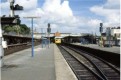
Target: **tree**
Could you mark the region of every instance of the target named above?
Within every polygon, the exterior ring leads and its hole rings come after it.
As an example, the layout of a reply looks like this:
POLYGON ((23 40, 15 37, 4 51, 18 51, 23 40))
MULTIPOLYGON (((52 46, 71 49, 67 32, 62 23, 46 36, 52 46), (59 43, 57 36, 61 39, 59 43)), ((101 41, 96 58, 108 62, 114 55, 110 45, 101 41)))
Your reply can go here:
POLYGON ((3 29, 4 33, 14 32, 18 34, 24 34, 22 35, 26 34, 30 34, 30 28, 29 28, 24 24, 20 24, 22 25, 13 25, 15 26, 6 25, 2 26, 2 31, 3 29))
POLYGON ((20 25, 21 30, 21 34, 30 34, 30 28, 28 28, 25 24, 21 24, 23 25, 20 25))

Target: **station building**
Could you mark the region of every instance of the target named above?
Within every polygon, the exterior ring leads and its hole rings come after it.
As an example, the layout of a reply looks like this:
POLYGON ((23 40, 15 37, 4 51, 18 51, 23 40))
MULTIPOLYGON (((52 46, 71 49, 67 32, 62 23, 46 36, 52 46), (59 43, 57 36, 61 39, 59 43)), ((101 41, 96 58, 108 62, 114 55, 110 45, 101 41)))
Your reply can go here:
POLYGON ((120 46, 120 38, 121 40, 120 36, 121 32, 120 31, 120 27, 114 27, 110 28, 112 27, 107 27, 106 30, 106 32, 102 33, 103 41, 104 45, 109 44, 111 44, 113 47, 113 45, 118 46, 120 46))

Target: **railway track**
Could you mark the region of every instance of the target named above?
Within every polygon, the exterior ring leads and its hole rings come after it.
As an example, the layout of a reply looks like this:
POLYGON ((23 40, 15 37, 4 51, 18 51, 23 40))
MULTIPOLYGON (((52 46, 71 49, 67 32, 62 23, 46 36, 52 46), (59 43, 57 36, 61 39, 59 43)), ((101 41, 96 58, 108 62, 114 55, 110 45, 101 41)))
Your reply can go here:
MULTIPOLYGON (((5 56, 13 53, 16 52, 26 49, 31 47, 31 43, 20 43, 16 44, 9 45, 7 46, 9 47, 4 49, 4 54, 5 56)), ((40 44, 39 42, 35 42, 34 46, 36 46, 40 44)))
POLYGON ((120 72, 118 68, 111 64, 99 58, 92 55, 90 55, 77 49, 75 49, 71 47, 67 46, 69 47, 65 46, 58 46, 60 50, 62 53, 62 54, 70 66, 74 72, 78 79, 79 80, 120 80, 120 72))

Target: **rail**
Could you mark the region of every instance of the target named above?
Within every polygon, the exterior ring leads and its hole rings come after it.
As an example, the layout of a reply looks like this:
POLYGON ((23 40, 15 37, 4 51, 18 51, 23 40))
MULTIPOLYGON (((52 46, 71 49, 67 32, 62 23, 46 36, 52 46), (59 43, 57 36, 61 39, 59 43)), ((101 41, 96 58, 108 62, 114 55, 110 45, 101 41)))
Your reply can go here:
POLYGON ((77 76, 78 80, 105 80, 103 78, 96 73, 86 65, 82 62, 81 62, 76 58, 72 55, 71 56, 70 52, 63 47, 58 47, 60 48, 63 55, 69 65, 75 74, 77 76))
MULTIPOLYGON (((97 57, 92 55, 91 53, 91 55, 88 53, 80 50, 75 47, 67 46, 63 46, 64 49, 72 56, 79 61, 80 61, 81 65, 82 63, 84 67, 88 67, 89 69, 87 70, 91 69, 93 71, 93 75, 95 72, 96 75, 100 75, 96 78, 101 78, 103 80, 120 80, 120 69, 119 68, 115 66, 110 64, 111 65, 107 64, 107 61, 105 61, 97 57), (79 59, 80 57, 81 59, 82 60, 79 59)), ((82 77, 84 75, 79 75, 78 73, 80 72, 77 73, 78 72, 73 70, 75 69, 72 69, 77 76, 77 77, 80 76, 81 76, 82 80, 84 78, 86 77, 82 77)), ((72 61, 73 59, 70 61, 68 62, 73 62, 72 66, 73 68, 73 65, 78 65, 76 63, 78 62, 72 61)), ((77 70, 81 72, 79 73, 83 73, 81 71, 83 70, 77 70)), ((69 58, 67 56, 67 54, 65 58, 69 58)), ((65 55, 63 52, 62 54, 65 56, 65 55)), ((67 61, 69 60, 67 59, 66 59, 67 61)), ((81 80, 80 77, 79 80, 81 80)), ((85 74, 86 75, 89 73, 85 74)), ((71 56, 70 58, 72 58, 71 56)), ((70 66, 70 63, 69 64, 70 66)), ((93 77, 94 79, 94 76, 93 77)))
POLYGON ((106 51, 101 50, 87 47, 82 46, 78 45, 68 44, 69 43, 65 43, 62 45, 66 45, 70 46, 75 47, 89 53, 101 58, 101 59, 106 60, 106 61, 111 63, 118 67, 120 67, 120 54, 106 51))

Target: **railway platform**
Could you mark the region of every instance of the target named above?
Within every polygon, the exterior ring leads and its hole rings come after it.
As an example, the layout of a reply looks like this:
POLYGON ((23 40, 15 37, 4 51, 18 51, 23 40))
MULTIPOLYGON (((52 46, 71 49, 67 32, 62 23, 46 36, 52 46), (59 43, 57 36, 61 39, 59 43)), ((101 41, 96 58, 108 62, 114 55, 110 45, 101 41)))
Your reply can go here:
POLYGON ((34 47, 34 57, 31 57, 31 48, 14 53, 4 57, 4 65, 1 69, 1 80, 77 80, 77 79, 73 72, 70 68, 66 61, 63 57, 59 50, 55 44, 51 44, 49 49, 47 46, 46 48, 42 48, 41 45, 34 47))
POLYGON ((95 44, 83 44, 77 43, 73 43, 71 44, 78 45, 91 48, 100 50, 104 51, 111 52, 115 53, 120 54, 120 47, 115 46, 111 47, 101 47, 95 44))

